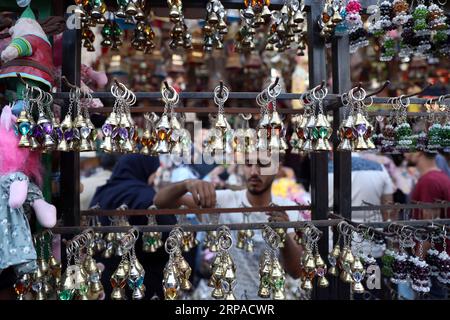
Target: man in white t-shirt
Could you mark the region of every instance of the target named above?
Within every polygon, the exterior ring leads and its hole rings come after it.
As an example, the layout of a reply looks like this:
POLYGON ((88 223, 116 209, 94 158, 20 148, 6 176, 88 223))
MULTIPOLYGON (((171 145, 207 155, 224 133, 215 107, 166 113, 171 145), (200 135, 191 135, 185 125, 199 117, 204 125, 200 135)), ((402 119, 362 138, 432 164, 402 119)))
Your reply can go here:
MULTIPOLYGON (((154 204, 160 208, 175 208, 183 205, 193 208, 209 208, 216 207, 227 208, 268 206, 272 203, 281 206, 297 205, 289 200, 272 196, 271 187, 276 175, 261 175, 261 168, 265 166, 260 161, 256 164, 244 164, 244 171, 247 187, 246 189, 237 191, 227 190, 220 190, 216 191, 212 183, 199 180, 186 180, 172 184, 161 189, 154 198, 154 204)), ((260 230, 255 230, 254 243, 254 252, 247 252, 234 246, 229 250, 234 260, 237 268, 236 274, 237 278, 234 292, 237 299, 259 299, 257 295, 259 283, 259 259, 265 247, 265 243, 260 230)), ((297 279, 300 275, 300 262, 302 250, 294 239, 294 229, 288 229, 285 245, 280 250, 280 260, 288 275, 297 279)), ((261 212, 248 214, 249 222, 266 222, 299 221, 301 217, 299 211, 290 211, 286 212, 273 212, 267 213, 261 212)), ((219 223, 226 224, 243 223, 243 213, 228 213, 220 215, 219 223)), ((234 244, 236 244, 236 232, 233 232, 234 244)))
MULTIPOLYGON (((356 153, 352 153, 351 162, 351 202, 352 206, 364 206, 364 201, 374 205, 379 205, 388 203, 393 201, 394 185, 385 167, 381 164, 361 157, 356 153)), ((360 223, 380 222, 390 220, 394 221, 397 220, 395 212, 383 211, 352 211, 352 221, 360 223)), ((364 241, 354 245, 361 248, 359 249, 366 254, 370 253, 373 257, 378 258, 382 256, 385 248, 385 245, 379 245, 364 241)), ((333 208, 333 162, 330 160, 328 173, 329 189, 329 206, 333 208)), ((332 239, 330 234, 330 247, 332 247, 332 239)))

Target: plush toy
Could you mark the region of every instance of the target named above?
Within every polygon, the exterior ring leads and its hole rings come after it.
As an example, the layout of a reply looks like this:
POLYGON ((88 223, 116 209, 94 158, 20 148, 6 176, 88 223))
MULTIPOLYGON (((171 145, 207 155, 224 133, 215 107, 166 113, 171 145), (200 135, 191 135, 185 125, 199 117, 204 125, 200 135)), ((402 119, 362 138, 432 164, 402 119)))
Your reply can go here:
POLYGON ((18 115, 23 108, 23 96, 24 84, 16 78, 18 72, 30 85, 37 86, 46 91, 50 91, 54 84, 54 69, 52 47, 41 25, 37 22, 34 14, 30 7, 27 7, 14 26, 8 30, 12 38, 11 42, 1 53, 1 58, 0 79, 6 79, 7 93, 9 101, 16 101, 13 108, 14 114, 18 115))
POLYGON ((39 154, 26 148, 18 148, 19 139, 13 127, 16 119, 12 114, 10 106, 5 106, 0 117, 0 271, 13 265, 18 276, 35 271, 37 267, 36 262, 37 255, 34 247, 30 228, 27 217, 28 213, 34 211, 38 222, 45 228, 52 228, 56 223, 56 208, 44 200, 42 193, 38 186, 42 183, 39 154))

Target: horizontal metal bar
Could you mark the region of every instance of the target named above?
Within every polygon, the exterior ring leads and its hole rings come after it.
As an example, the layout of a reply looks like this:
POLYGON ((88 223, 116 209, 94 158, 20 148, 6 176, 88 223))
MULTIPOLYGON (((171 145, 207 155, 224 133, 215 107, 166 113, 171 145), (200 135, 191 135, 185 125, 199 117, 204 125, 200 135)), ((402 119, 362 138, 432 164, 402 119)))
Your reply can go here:
POLYGON ((133 227, 137 228, 141 232, 167 232, 176 227, 180 227, 184 230, 197 232, 202 231, 213 231, 224 225, 230 228, 230 230, 262 229, 268 225, 274 228, 299 228, 304 226, 307 224, 312 224, 318 227, 324 227, 332 225, 336 225, 343 220, 337 219, 333 220, 300 221, 282 222, 251 223, 225 224, 210 224, 206 225, 202 224, 198 225, 149 225, 141 226, 143 225, 134 226, 103 226, 99 227, 95 226, 91 227, 87 226, 63 227, 55 227, 50 230, 55 234, 73 234, 78 233, 88 228, 92 228, 96 232, 108 233, 127 232, 133 227))
POLYGON ((396 209, 422 209, 445 208, 450 207, 450 203, 448 202, 439 202, 435 203, 431 203, 409 204, 405 204, 377 205, 357 206, 353 206, 350 211, 370 211, 396 209))
MULTIPOLYGON (((262 229, 267 225, 273 228, 300 228, 308 224, 312 224, 318 227, 326 227, 338 225, 344 219, 330 219, 326 220, 301 221, 279 222, 253 223, 225 224, 210 224, 206 225, 202 224, 196 225, 155 225, 119 226, 85 226, 63 227, 55 227, 50 230, 55 234, 74 234, 79 233, 88 228, 92 228, 94 231, 104 233, 112 233, 127 232, 133 227, 142 232, 167 232, 178 226, 179 227, 186 231, 198 232, 205 231, 213 231, 224 225, 230 228, 230 230, 262 229)), ((425 226, 433 224, 431 223, 446 225, 450 225, 450 219, 437 219, 433 220, 417 220, 401 221, 385 222, 363 223, 363 225, 375 228, 383 228, 388 226, 393 223, 404 225, 417 226, 425 226)))
MULTIPOLYGON (((217 113, 218 109, 215 107, 177 107, 173 110, 178 113, 217 113)), ((224 109, 226 114, 237 114, 241 113, 246 114, 260 114, 260 108, 254 107, 242 107, 244 108, 236 107, 230 107, 232 108, 225 107, 224 109)), ((164 107, 148 106, 150 107, 134 107, 130 108, 130 113, 144 113, 153 112, 160 113, 164 112, 164 107)), ((282 114, 294 114, 303 113, 303 110, 295 109, 277 108, 277 111, 282 114)), ((90 113, 111 113, 113 109, 112 107, 104 107, 102 108, 90 109, 90 113)))
POLYGON ((258 207, 224 208, 200 208, 178 209, 164 209, 130 210, 91 210, 81 211, 82 216, 131 216, 154 215, 200 214, 226 213, 247 212, 267 212, 297 210, 310 210, 311 206, 302 206, 282 206, 258 207))
POLYGON ((382 222, 362 223, 363 225, 368 226, 375 228, 383 228, 387 227, 391 224, 395 223, 395 224, 412 226, 416 227, 423 226, 427 226, 433 224, 435 224, 450 225, 450 219, 434 219, 432 220, 402 220, 398 221, 382 222))
MULTIPOLYGON (((426 117, 435 115, 436 116, 444 116, 447 114, 444 112, 431 112, 433 113, 425 112, 408 112, 406 113, 407 117, 426 117)), ((369 111, 368 114, 370 116, 389 116, 394 112, 395 115, 395 111, 391 110, 378 110, 376 111, 369 111)))
MULTIPOLYGON (((262 212, 290 211, 311 210, 311 206, 299 205, 297 206, 285 206, 251 207, 229 208, 199 208, 177 209, 161 209, 121 210, 89 210, 81 211, 81 215, 86 216, 132 216, 155 215, 178 215, 193 214, 236 213, 249 212, 253 213, 262 212)), ((377 205, 353 206, 350 211, 369 211, 403 209, 422 209, 445 208, 450 207, 450 202, 439 202, 435 203, 405 204, 377 205)), ((333 208, 329 207, 328 211, 333 213, 333 208)))
MULTIPOLYGON (((179 92, 179 99, 214 99, 214 93, 212 92, 179 92)), ((230 92, 228 98, 229 99, 246 99, 251 100, 255 99, 260 92, 230 92)), ((134 92, 137 99, 150 99, 154 100, 162 99, 162 96, 160 92, 134 92)), ((277 100, 291 100, 300 99, 302 93, 281 93, 277 98, 277 100)), ((114 99, 114 96, 109 92, 91 92, 93 98, 110 99, 114 99)), ((53 94, 54 99, 69 99, 69 92, 58 92, 53 94)))

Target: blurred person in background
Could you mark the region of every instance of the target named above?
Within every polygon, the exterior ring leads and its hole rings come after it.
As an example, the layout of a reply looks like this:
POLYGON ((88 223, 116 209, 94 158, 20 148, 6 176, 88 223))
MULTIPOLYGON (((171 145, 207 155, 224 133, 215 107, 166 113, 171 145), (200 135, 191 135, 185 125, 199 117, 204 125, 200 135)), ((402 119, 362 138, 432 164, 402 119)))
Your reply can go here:
POLYGON ((449 164, 450 160, 450 152, 443 152, 436 155, 436 164, 438 168, 448 176, 450 177, 450 168, 449 164))
MULTIPOLYGON (((393 199, 394 187, 392 180, 384 166, 377 162, 363 158, 359 153, 353 152, 351 158, 351 206, 364 206, 366 201, 372 205, 379 205, 391 203, 393 199)), ((397 213, 389 210, 368 211, 352 211, 351 216, 352 221, 359 223, 377 222, 386 221, 397 220, 397 213)), ((381 265, 381 258, 386 248, 385 244, 382 242, 364 240, 358 235, 354 233, 353 241, 353 245, 358 246, 361 251, 364 255, 371 255, 376 259, 378 264, 381 265)), ((381 284, 381 290, 368 290, 363 294, 354 294, 355 300, 360 300, 364 299, 371 300, 384 298, 388 291, 387 289, 388 279, 382 279, 381 284)), ((330 158, 328 169, 329 206, 333 207, 334 198, 333 197, 334 184, 333 169, 333 162, 330 158)), ((329 242, 329 248, 333 247, 333 236, 330 231, 329 242)))
MULTIPOLYGON (((155 204, 162 208, 174 208, 184 204, 190 208, 205 208, 218 207, 223 208, 254 207, 268 206, 272 204, 283 206, 297 205, 292 201, 275 196, 271 192, 272 184, 277 174, 267 175, 261 174, 262 169, 271 165, 259 159, 257 163, 247 161, 243 168, 246 184, 246 188, 242 190, 216 190, 212 183, 200 180, 186 180, 169 185, 159 190, 155 198, 155 204)), ((238 272, 236 272, 237 279, 234 293, 237 299, 260 299, 257 294, 259 283, 259 259, 266 245, 260 230, 255 230, 253 252, 246 252, 233 246, 229 250, 235 262, 238 272)), ((288 229, 285 245, 280 251, 282 264, 287 273, 294 278, 298 278, 300 274, 299 262, 302 250, 294 239, 294 229, 288 229)), ((251 213, 248 215, 250 223, 271 221, 275 222, 303 220, 299 212, 294 210, 286 212, 251 213)), ((219 215, 219 224, 243 223, 244 213, 229 213, 219 215)), ((235 242, 238 234, 233 230, 232 235, 235 242)))
MULTIPOLYGON (((114 210, 125 204, 130 209, 148 209, 153 203, 153 199, 155 195, 155 190, 153 185, 155 173, 160 166, 159 158, 136 154, 130 154, 128 155, 123 155, 117 163, 110 178, 105 185, 98 188, 90 205, 92 207, 98 205, 102 209, 114 210)), ((164 296, 162 287, 163 271, 165 265, 168 260, 168 256, 163 247, 152 253, 145 253, 142 248, 142 236, 135 243, 136 254, 138 259, 143 266, 146 272, 144 282, 146 289, 146 299, 156 296, 162 299, 164 296)), ((121 257, 112 257, 108 259, 98 259, 98 262, 102 262, 106 267, 102 277, 102 282, 106 284, 120 261, 121 257)), ((156 215, 156 223, 162 225, 173 225, 177 223, 177 218, 173 215, 156 215)), ((147 225, 147 216, 130 216, 128 219, 130 225, 147 225)), ((191 250, 185 257, 192 267, 195 255, 195 250, 191 250)), ((106 298, 109 299, 111 292, 111 286, 105 285, 106 298)), ((102 221, 102 224, 107 225, 108 223, 107 219, 102 221)), ((163 243, 168 235, 163 233, 163 243)))
MULTIPOLYGON (((437 154, 420 151, 417 152, 405 154, 408 164, 416 167, 419 173, 419 178, 410 196, 411 200, 417 202, 433 203, 437 201, 450 201, 450 179, 447 174, 440 170, 436 162, 436 158, 437 154)), ((412 219, 446 219, 450 218, 450 211, 443 208, 428 209, 413 209, 412 219)), ((448 295, 448 289, 440 285, 433 276, 432 278, 432 284, 430 292, 430 297, 437 299, 446 299, 448 295)), ((428 250, 432 245, 427 241, 423 243, 423 251, 425 256, 428 250)), ((447 253, 450 253, 450 242, 447 238, 447 253)), ((436 243, 436 249, 442 251, 442 244, 436 243)))
POLYGON ((111 154, 102 153, 99 157, 99 166, 90 170, 89 174, 83 175, 81 178, 82 190, 80 197, 80 209, 85 210, 89 209, 90 204, 98 187, 105 185, 107 181, 110 177, 117 160, 119 159, 119 156, 111 154))

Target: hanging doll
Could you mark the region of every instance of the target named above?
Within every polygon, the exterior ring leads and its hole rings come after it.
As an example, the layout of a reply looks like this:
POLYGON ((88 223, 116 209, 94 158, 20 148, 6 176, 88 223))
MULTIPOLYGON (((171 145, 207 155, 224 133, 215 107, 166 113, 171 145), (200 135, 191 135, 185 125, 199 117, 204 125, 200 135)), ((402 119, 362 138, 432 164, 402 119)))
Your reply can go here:
POLYGON ((10 101, 17 101, 14 105, 13 110, 14 114, 18 115, 24 106, 22 94, 24 86, 17 78, 17 73, 27 80, 30 85, 37 86, 46 91, 50 91, 54 85, 54 71, 52 47, 41 25, 37 22, 34 14, 30 7, 27 7, 13 27, 9 28, 9 33, 12 38, 11 42, 1 53, 0 79, 5 79, 10 101))
POLYGON ((13 127, 16 119, 12 114, 10 106, 5 106, 0 117, 0 272, 13 265, 18 276, 33 272, 37 269, 36 261, 37 257, 28 220, 26 214, 33 210, 36 214, 37 220, 44 228, 52 228, 56 223, 56 208, 44 200, 42 193, 38 186, 41 182, 39 154, 28 149, 18 147, 19 140, 13 127))

